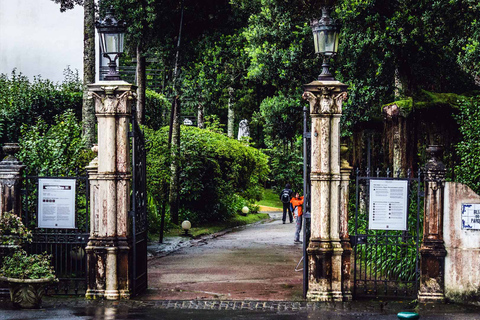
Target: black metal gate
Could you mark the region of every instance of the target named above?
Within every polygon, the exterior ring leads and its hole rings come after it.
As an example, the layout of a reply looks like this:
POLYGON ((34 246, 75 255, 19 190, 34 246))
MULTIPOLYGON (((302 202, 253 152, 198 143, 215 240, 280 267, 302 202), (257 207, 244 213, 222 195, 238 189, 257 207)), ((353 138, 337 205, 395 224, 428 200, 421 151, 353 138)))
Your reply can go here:
POLYGON ((89 236, 89 186, 87 176, 65 177, 49 177, 27 176, 23 179, 22 194, 22 202, 24 224, 32 230, 33 240, 26 248, 27 252, 32 253, 41 253, 45 252, 52 254, 55 272, 59 282, 48 287, 46 294, 65 294, 84 295, 86 291, 86 278, 87 274, 86 269, 86 259, 85 248, 87 244, 89 236), (38 211, 38 193, 39 179, 72 179, 76 180, 75 207, 75 228, 71 229, 45 229, 37 227, 38 211))
POLYGON ((147 287, 147 242, 148 238, 147 207, 146 180, 146 155, 144 134, 138 124, 135 110, 132 111, 132 164, 133 168, 132 197, 132 210, 130 213, 132 224, 132 235, 131 244, 132 252, 131 256, 132 276, 132 292, 134 296, 143 292, 147 287))
POLYGON ((304 163, 303 178, 304 182, 303 187, 304 200, 303 211, 303 225, 304 229, 303 236, 303 297, 306 298, 308 289, 308 263, 307 250, 310 238, 311 210, 311 203, 310 199, 311 191, 310 175, 311 171, 311 142, 310 121, 309 110, 306 105, 303 109, 304 116, 303 131, 303 149, 304 163))
MULTIPOLYGON (((375 176, 371 176, 369 169, 363 177, 357 169, 356 176, 356 205, 353 237, 351 235, 354 254, 354 288, 353 292, 354 298, 370 297, 391 298, 416 298, 418 292, 419 270, 419 241, 422 229, 421 212, 423 208, 423 187, 420 169, 414 178, 409 170, 406 178, 401 178, 398 172, 395 178, 389 170, 382 176, 380 170, 375 171, 375 176), (408 211, 405 231, 389 230, 372 230, 369 225, 370 199, 370 185, 373 180, 391 180, 406 181, 408 193, 407 204, 408 211)), ((375 213, 372 209, 372 220, 375 213)), ((385 209, 389 215, 390 209, 385 209)), ((388 203, 386 208, 390 208, 388 203)))

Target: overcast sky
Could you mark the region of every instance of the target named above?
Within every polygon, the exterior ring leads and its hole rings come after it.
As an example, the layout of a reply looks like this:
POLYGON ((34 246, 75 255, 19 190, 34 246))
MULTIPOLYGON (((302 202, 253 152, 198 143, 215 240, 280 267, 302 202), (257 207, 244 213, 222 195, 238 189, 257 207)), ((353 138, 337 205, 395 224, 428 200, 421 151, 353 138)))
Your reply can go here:
POLYGON ((59 5, 50 0, 0 0, 0 73, 10 74, 15 67, 18 71, 32 78, 37 75, 56 82, 63 80, 63 72, 69 65, 72 70, 78 69, 81 78, 83 73, 83 8, 80 7, 61 13, 59 9, 59 5))

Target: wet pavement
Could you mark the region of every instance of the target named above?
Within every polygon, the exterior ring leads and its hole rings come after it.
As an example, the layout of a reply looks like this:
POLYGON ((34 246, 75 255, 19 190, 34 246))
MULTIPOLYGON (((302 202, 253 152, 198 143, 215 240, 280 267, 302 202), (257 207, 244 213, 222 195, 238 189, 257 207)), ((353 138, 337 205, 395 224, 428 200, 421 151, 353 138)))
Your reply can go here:
POLYGON ((151 244, 149 248, 149 289, 147 293, 135 299, 119 301, 86 300, 82 297, 44 297, 43 308, 36 310, 14 310, 8 300, 0 299, 0 320, 41 319, 105 319, 109 320, 132 319, 153 319, 180 320, 195 319, 210 320, 231 319, 235 320, 252 319, 300 320, 313 319, 351 320, 355 319, 390 320, 397 319, 397 313, 403 311, 414 311, 419 313, 422 320, 480 320, 480 307, 466 306, 450 304, 418 305, 410 301, 359 301, 335 304, 306 302, 302 298, 302 272, 295 269, 302 255, 301 245, 293 243, 294 224, 282 224, 280 213, 270 213, 272 218, 268 221, 230 230, 200 239, 179 238, 166 238, 166 243, 161 245, 151 244))
MULTIPOLYGON (((258 302, 242 302, 245 309, 233 310, 233 302, 227 303, 221 307, 221 301, 211 301, 207 304, 200 304, 195 301, 147 301, 135 300, 114 302, 110 301, 88 301, 82 298, 48 298, 44 301, 42 309, 34 310, 13 310, 6 301, 0 301, 0 319, 11 320, 38 319, 81 319, 85 320, 96 319, 117 320, 136 319, 195 320, 199 319, 210 320, 231 319, 235 320, 252 319, 304 320, 313 319, 351 320, 356 319, 391 320, 397 319, 397 313, 409 309, 412 305, 400 302, 390 303, 375 301, 365 301, 361 302, 332 304, 313 303, 293 304, 282 310, 256 309, 258 302), (215 311, 210 309, 218 307, 215 311)), ((417 306, 416 310, 420 315, 422 320, 480 320, 480 311, 478 307, 443 304, 441 305, 425 305, 417 306)), ((275 302, 262 302, 263 306, 274 306, 275 302)))
POLYGON ((267 221, 234 229, 230 231, 193 241, 180 243, 174 239, 166 239, 165 248, 156 249, 150 246, 149 252, 155 256, 155 251, 161 255, 151 257, 148 264, 149 290, 143 299, 150 300, 186 300, 197 299, 238 300, 261 300, 294 301, 302 300, 302 283, 303 275, 300 267, 295 271, 297 265, 302 257, 302 245, 293 243, 295 225, 292 223, 282 224, 280 212, 270 212, 271 219, 267 221), (179 249, 165 255, 176 241, 179 249))

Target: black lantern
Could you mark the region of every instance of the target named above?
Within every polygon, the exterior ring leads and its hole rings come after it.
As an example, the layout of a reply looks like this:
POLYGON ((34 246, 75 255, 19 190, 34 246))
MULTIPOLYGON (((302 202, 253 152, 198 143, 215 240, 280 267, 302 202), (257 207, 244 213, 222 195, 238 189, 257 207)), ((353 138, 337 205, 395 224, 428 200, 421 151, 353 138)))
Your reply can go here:
POLYGON ((117 20, 113 15, 111 6, 106 12, 106 14, 104 18, 96 23, 96 27, 100 38, 101 50, 103 56, 109 59, 109 71, 104 80, 121 80, 117 68, 116 62, 118 58, 124 51, 124 45, 125 25, 117 20))
POLYGON ((329 59, 335 55, 338 50, 340 25, 337 20, 330 18, 330 12, 331 8, 325 5, 322 9, 322 17, 318 20, 312 21, 311 26, 313 31, 315 52, 323 56, 322 73, 319 75, 318 80, 335 80, 329 70, 329 59))

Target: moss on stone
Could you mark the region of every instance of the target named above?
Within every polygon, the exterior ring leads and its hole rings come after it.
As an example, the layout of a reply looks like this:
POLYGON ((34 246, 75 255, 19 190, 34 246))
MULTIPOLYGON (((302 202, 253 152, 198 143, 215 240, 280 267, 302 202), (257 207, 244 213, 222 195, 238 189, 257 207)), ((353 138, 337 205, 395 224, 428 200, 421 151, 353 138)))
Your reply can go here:
POLYGON ((447 107, 455 109, 459 108, 458 107, 458 100, 466 97, 468 95, 460 95, 453 93, 439 93, 422 90, 417 96, 413 97, 408 97, 404 99, 391 102, 382 106, 382 113, 385 106, 395 105, 394 104, 398 106, 402 115, 407 116, 414 110, 426 109, 430 108, 439 107, 447 107))

